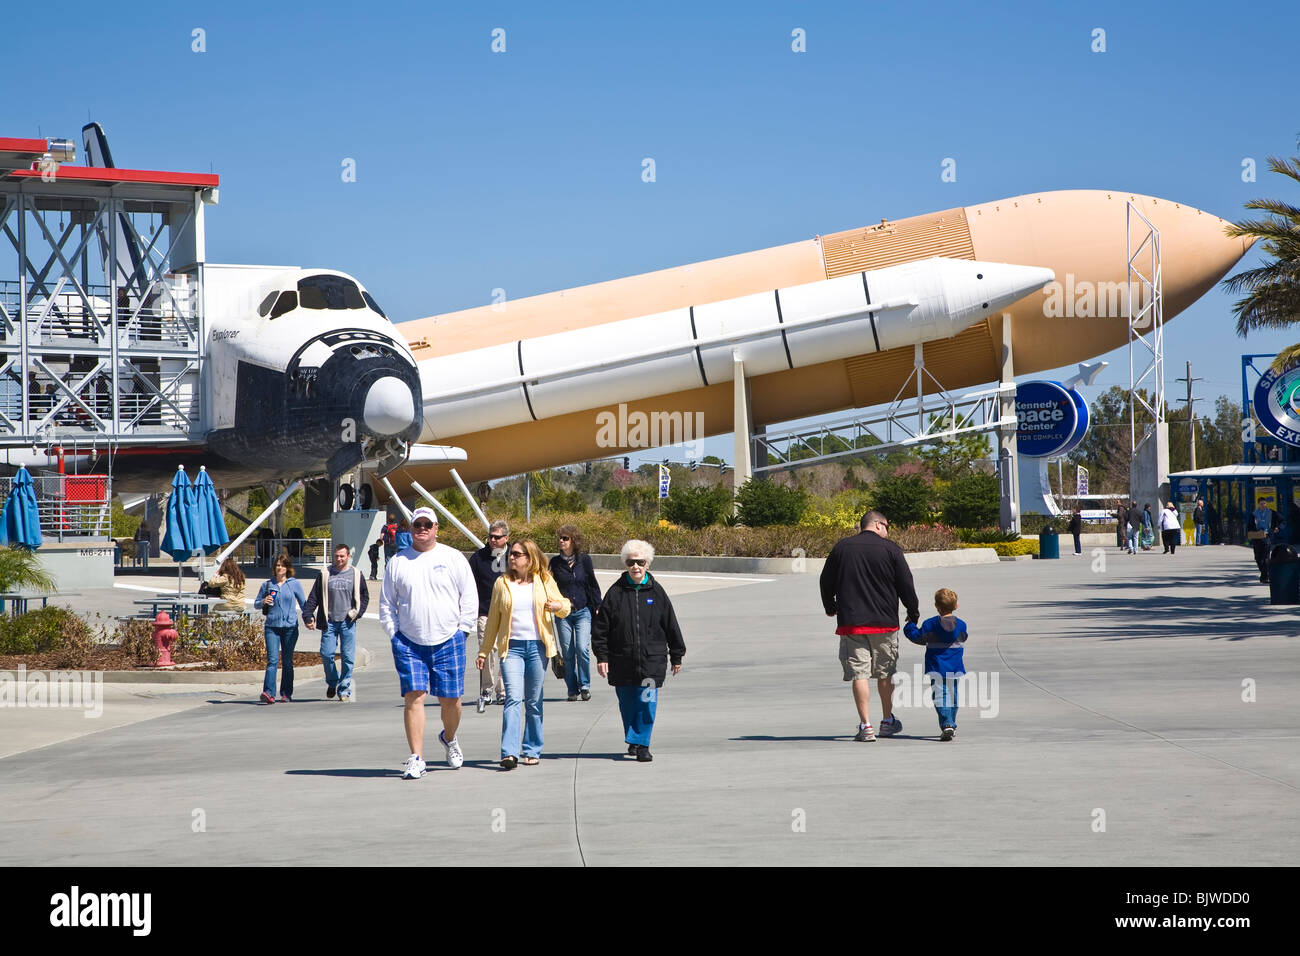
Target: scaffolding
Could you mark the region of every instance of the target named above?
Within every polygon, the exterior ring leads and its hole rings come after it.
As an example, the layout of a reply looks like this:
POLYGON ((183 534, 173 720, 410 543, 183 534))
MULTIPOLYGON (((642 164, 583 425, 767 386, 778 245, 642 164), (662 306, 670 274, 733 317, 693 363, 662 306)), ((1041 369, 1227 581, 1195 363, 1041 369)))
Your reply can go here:
POLYGON ((214 198, 216 176, 61 166, 36 149, 44 140, 0 140, 0 385, 0 448, 28 448, 54 459, 57 448, 89 447, 108 456, 127 446, 179 444, 202 437, 204 423, 200 384, 204 355, 203 272, 203 207, 214 198))

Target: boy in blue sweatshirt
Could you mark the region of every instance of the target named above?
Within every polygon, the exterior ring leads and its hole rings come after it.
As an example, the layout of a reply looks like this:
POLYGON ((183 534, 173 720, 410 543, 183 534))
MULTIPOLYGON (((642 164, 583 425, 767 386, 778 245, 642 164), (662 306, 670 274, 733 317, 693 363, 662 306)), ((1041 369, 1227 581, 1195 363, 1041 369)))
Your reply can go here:
POLYGON ((968 637, 966 624, 954 614, 958 605, 956 592, 944 587, 935 593, 935 605, 940 615, 925 620, 919 627, 910 621, 905 625, 904 634, 912 643, 926 646, 924 666, 934 689, 934 702, 939 721, 942 741, 950 741, 955 735, 958 704, 958 678, 965 674, 962 645, 968 637))

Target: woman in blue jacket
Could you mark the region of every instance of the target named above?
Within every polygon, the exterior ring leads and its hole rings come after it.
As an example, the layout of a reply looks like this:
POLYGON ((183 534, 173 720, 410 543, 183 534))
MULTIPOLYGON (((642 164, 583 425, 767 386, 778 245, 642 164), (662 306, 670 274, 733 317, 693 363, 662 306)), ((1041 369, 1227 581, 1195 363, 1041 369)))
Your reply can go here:
POLYGON ((307 599, 295 577, 291 559, 282 553, 273 563, 272 578, 261 585, 255 603, 266 617, 264 633, 267 653, 267 665, 264 678, 264 686, 260 698, 263 703, 271 704, 276 702, 274 695, 277 664, 283 659, 280 702, 291 702, 293 689, 293 655, 299 633, 298 620, 307 599))
POLYGON ((561 592, 571 602, 571 609, 567 617, 555 620, 556 634, 565 668, 568 701, 590 699, 590 663, 592 618, 601 604, 602 599, 591 560, 585 549, 585 540, 576 525, 566 524, 557 529, 559 553, 550 560, 549 569, 561 592))

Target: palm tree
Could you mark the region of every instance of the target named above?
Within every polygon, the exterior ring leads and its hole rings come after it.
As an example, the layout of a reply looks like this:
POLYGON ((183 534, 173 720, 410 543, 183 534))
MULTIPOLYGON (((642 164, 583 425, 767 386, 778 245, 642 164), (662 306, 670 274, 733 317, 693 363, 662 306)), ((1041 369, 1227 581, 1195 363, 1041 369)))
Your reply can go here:
POLYGON ((41 565, 35 551, 20 547, 7 547, 0 547, 0 593, 7 593, 18 589, 50 592, 55 590, 56 584, 53 578, 41 565))
MULTIPOLYGON (((1280 328, 1300 324, 1300 207, 1279 200, 1255 199, 1245 204, 1245 208, 1269 213, 1266 218, 1240 221, 1225 230, 1229 236, 1261 240, 1263 249, 1273 260, 1261 267, 1244 270, 1224 280, 1223 286, 1233 294, 1247 293, 1233 307, 1239 336, 1245 337, 1250 330, 1280 328)), ((1286 159, 1270 156, 1267 161, 1270 169, 1300 184, 1300 157, 1286 159)), ((1281 350, 1273 363, 1279 369, 1300 357, 1300 342, 1281 350)))

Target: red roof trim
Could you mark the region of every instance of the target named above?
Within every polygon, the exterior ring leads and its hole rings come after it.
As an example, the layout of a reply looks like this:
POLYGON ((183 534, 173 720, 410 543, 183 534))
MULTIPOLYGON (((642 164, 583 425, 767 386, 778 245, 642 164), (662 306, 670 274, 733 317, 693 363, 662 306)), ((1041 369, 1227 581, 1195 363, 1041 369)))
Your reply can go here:
MULTIPOLYGON (((133 183, 198 187, 215 187, 219 185, 219 176, 214 174, 202 174, 114 168, 109 169, 60 165, 55 176, 55 180, 92 181, 110 183, 133 183)), ((15 178, 38 178, 43 174, 40 170, 13 170, 9 175, 15 178)))
POLYGON ((47 151, 48 143, 46 139, 7 138, 0 136, 0 152, 34 153, 43 154, 47 151))

